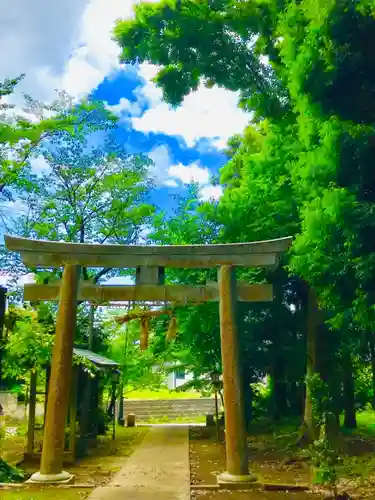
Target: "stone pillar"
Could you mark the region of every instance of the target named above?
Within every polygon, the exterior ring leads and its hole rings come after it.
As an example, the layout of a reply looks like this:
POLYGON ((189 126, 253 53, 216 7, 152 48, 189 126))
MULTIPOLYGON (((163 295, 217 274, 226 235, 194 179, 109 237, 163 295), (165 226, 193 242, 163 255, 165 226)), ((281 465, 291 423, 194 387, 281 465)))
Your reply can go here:
POLYGON ((64 269, 60 293, 59 306, 57 315, 55 341, 52 355, 51 374, 48 393, 47 412, 44 433, 41 466, 40 471, 31 477, 31 482, 43 482, 48 483, 71 480, 72 475, 62 470, 63 462, 65 438, 65 425, 69 403, 69 396, 72 377, 72 367, 73 347, 76 323, 77 296, 79 272, 79 267, 72 264, 67 264, 64 269))
POLYGON ((248 452, 243 393, 239 357, 239 351, 238 332, 236 322, 236 292, 235 269, 231 266, 225 265, 220 268, 219 278, 221 347, 222 357, 224 401, 225 412, 226 452, 227 471, 219 477, 219 482, 226 483, 241 483, 252 482, 257 478, 248 472, 248 452))

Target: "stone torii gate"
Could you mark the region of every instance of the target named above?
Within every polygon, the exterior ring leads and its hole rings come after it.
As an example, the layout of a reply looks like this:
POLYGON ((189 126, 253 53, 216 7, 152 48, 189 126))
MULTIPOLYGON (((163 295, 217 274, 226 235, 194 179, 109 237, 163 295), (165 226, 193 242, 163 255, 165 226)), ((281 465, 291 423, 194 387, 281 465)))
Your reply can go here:
POLYGON ((82 300, 101 301, 157 301, 181 304, 219 301, 225 415, 227 471, 220 476, 221 482, 242 483, 253 481, 255 477, 249 472, 243 394, 239 364, 238 333, 236 323, 236 301, 273 301, 273 286, 264 284, 254 285, 236 284, 235 267, 274 267, 278 265, 279 255, 290 247, 293 238, 285 238, 259 242, 217 245, 152 246, 81 244, 32 240, 5 235, 5 243, 8 250, 19 252, 23 263, 29 266, 63 267, 62 282, 44 285, 25 284, 24 300, 59 300, 53 351, 40 471, 32 476, 32 480, 38 482, 68 481, 72 476, 63 470, 64 432, 65 421, 68 409, 72 370, 72 358, 76 321, 77 302, 82 300), (107 268, 137 268, 136 286, 104 286, 89 284, 79 281, 80 266, 107 268), (178 268, 219 268, 218 283, 210 283, 205 286, 164 285, 164 271, 165 267, 178 268))

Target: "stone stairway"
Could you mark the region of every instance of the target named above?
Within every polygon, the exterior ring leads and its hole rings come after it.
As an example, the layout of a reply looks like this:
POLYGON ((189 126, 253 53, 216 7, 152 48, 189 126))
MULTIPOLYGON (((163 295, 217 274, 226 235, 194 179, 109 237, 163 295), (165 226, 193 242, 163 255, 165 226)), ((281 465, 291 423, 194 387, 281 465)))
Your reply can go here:
POLYGON ((171 420, 181 417, 194 417, 205 416, 209 414, 215 414, 215 402, 214 398, 201 398, 197 399, 182 399, 158 400, 124 399, 124 415, 126 419, 127 414, 132 413, 136 415, 136 421, 146 421, 154 418, 159 419, 167 418, 171 420))

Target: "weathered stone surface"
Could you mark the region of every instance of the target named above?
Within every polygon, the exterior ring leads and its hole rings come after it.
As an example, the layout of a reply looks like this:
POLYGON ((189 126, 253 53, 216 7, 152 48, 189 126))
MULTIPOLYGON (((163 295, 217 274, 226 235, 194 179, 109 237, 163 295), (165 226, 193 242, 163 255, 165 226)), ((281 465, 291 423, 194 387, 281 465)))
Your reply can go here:
POLYGON ((224 396, 225 416, 226 446, 227 474, 222 479, 236 476, 249 478, 248 463, 248 456, 243 395, 239 358, 238 332, 236 323, 235 272, 233 266, 222 266, 220 270, 219 284, 220 288, 220 322, 224 396))
POLYGON ((56 333, 52 357, 51 372, 48 394, 47 412, 44 433, 41 467, 40 472, 42 476, 54 476, 62 473, 64 446, 65 422, 67 414, 72 373, 73 344, 76 322, 77 290, 79 267, 67 265, 64 269, 59 306, 56 323, 56 333))
POLYGON ((164 268, 156 266, 141 266, 136 268, 136 285, 164 285, 165 272, 164 268))
POLYGON ((128 427, 134 427, 135 425, 136 419, 136 415, 133 413, 129 413, 126 418, 127 426, 128 427))
MULTIPOLYGON (((171 419, 181 417, 191 417, 204 416, 208 414, 214 414, 215 410, 215 400, 212 398, 195 398, 189 399, 184 399, 155 400, 129 399, 124 400, 124 414, 125 418, 130 413, 135 413, 138 422, 144 422, 151 419, 151 418, 160 419, 167 417, 171 419)), ((222 409, 220 403, 219 412, 222 409)))
POLYGON ((109 245, 66 243, 32 240, 5 235, 5 242, 7 249, 19 252, 24 263, 30 265, 41 265, 59 267, 68 263, 93 267, 122 267, 127 268, 143 266, 176 267, 215 267, 219 265, 232 265, 249 267, 256 266, 266 267, 277 265, 278 255, 288 249, 292 242, 292 238, 287 238, 258 242, 215 245, 176 245, 172 246, 134 245, 109 245))
MULTIPOLYGON (((212 284, 204 286, 174 285, 138 285, 134 286, 130 285, 121 286, 103 285, 90 285, 79 282, 78 300, 83 301, 107 302, 108 301, 151 301, 170 302, 183 304, 192 303, 202 303, 208 301, 219 301, 219 289, 217 284, 212 284)), ((243 302, 268 302, 273 300, 273 287, 269 284, 240 284, 236 285, 236 296, 238 301, 243 302)), ((52 284, 25 284, 24 289, 24 300, 28 301, 45 300, 58 300, 60 292, 60 281, 52 284)))

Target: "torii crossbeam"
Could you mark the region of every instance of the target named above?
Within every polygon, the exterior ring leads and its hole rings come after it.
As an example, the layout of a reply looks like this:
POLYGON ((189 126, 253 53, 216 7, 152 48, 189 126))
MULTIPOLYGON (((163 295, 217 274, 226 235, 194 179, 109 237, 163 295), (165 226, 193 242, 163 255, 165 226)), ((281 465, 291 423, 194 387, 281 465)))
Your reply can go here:
POLYGON ((293 239, 288 237, 274 240, 246 243, 215 245, 151 246, 82 244, 32 240, 5 235, 6 249, 20 253, 22 261, 28 266, 64 267, 62 282, 49 285, 25 285, 25 300, 59 300, 45 427, 40 471, 32 477, 34 481, 50 483, 69 479, 71 475, 63 471, 64 427, 68 406, 72 366, 72 356, 76 319, 77 300, 105 301, 118 300, 167 301, 177 303, 197 303, 213 300, 219 301, 225 416, 227 471, 220 477, 223 482, 242 483, 254 480, 254 475, 249 474, 243 393, 239 365, 239 351, 235 309, 238 300, 253 301, 272 301, 272 287, 268 285, 254 285, 236 284, 234 267, 277 267, 280 254, 290 247, 293 239), (137 268, 136 286, 113 287, 93 285, 86 286, 79 282, 80 266, 90 267, 137 268), (188 287, 181 285, 164 285, 164 267, 191 268, 219 268, 219 284, 208 284, 202 287, 188 287))

